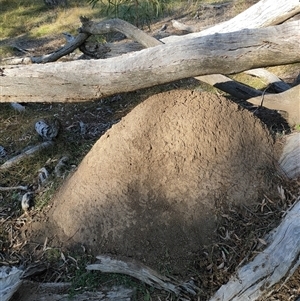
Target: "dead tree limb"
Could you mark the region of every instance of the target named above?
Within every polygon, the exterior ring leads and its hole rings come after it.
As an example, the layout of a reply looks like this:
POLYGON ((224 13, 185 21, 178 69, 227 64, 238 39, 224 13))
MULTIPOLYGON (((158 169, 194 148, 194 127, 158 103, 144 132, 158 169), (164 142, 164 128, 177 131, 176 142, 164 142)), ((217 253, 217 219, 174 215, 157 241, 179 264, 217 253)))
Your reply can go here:
POLYGON ((202 32, 193 33, 183 36, 173 36, 167 37, 161 40, 165 43, 168 43, 172 41, 182 41, 187 39, 191 39, 196 37, 218 33, 223 33, 237 31, 246 28, 257 28, 271 26, 282 23, 295 15, 300 12, 300 2, 297 0, 288 0, 290 1, 282 0, 275 1, 271 0, 261 0, 246 10, 235 17, 227 21, 201 31, 202 32))
POLYGON ((42 56, 40 57, 32 57, 31 59, 32 63, 45 63, 57 61, 60 58, 72 52, 73 51, 85 42, 90 35, 91 34, 85 33, 81 33, 76 36, 74 40, 68 43, 63 47, 51 54, 42 56))
POLYGON ((262 78, 267 85, 269 84, 273 86, 273 87, 277 93, 283 92, 291 88, 292 87, 288 84, 284 82, 274 74, 265 69, 259 68, 258 69, 254 69, 245 71, 244 73, 257 77, 262 78))
POLYGON ((284 92, 277 94, 269 94, 249 99, 248 98, 248 102, 259 106, 263 106, 270 109, 284 111, 288 113, 287 122, 292 126, 297 125, 295 124, 300 124, 300 85, 298 85, 284 92))
POLYGON ((282 280, 287 280, 294 272, 298 267, 300 263, 299 259, 300 253, 300 199, 299 197, 293 208, 289 210, 279 226, 271 232, 265 240, 269 246, 254 258, 255 259, 239 269, 229 282, 222 286, 217 292, 209 301, 242 301, 246 300, 250 301, 254 301, 263 296, 267 296, 272 290, 273 285, 282 280))
MULTIPOLYGON (((58 51, 50 55, 39 58, 33 58, 33 62, 42 62, 53 61, 66 54, 74 50, 79 44, 84 42, 87 36, 83 36, 85 35, 106 33, 112 31, 119 31, 126 35, 127 37, 135 40, 146 47, 151 47, 159 45, 162 43, 154 38, 147 35, 147 34, 126 22, 118 19, 109 20, 104 22, 96 23, 84 18, 81 19, 83 25, 81 29, 82 33, 77 37, 74 43, 70 42, 64 47, 58 51)), ((264 22, 271 22, 275 23, 283 20, 282 15, 286 19, 299 11, 299 3, 292 1, 288 4, 284 1, 278 1, 275 5, 268 0, 262 1, 253 6, 262 10, 271 9, 271 12, 265 16, 264 22), (280 18, 278 12, 274 13, 274 6, 280 7, 280 18)), ((245 99, 262 94, 259 91, 255 93, 255 90, 250 91, 250 87, 248 88, 237 83, 235 87, 235 81, 228 81, 228 88, 223 77, 221 76, 213 76, 207 75, 201 79, 200 76, 198 79, 224 90, 230 93, 234 93, 233 96, 245 99)), ((248 27, 255 26, 261 26, 267 23, 256 23, 256 25, 252 24, 253 19, 260 19, 260 16, 253 18, 253 9, 251 6, 249 9, 232 19, 224 23, 216 25, 209 29, 198 33, 200 35, 205 35, 211 32, 215 32, 219 30, 221 32, 227 31, 231 28, 234 29, 238 28, 236 23, 239 22, 238 26, 242 25, 239 21, 242 17, 244 26, 248 27)), ((190 37, 190 35, 185 35, 183 39, 190 37)), ((120 92, 124 92, 122 91, 116 91, 115 93, 120 92)), ((140 88, 138 85, 136 89, 140 88)))
POLYGON ((196 77, 194 78, 196 79, 211 85, 239 99, 242 99, 247 100, 247 99, 262 95, 263 93, 260 91, 243 84, 235 81, 226 76, 219 74, 213 74, 211 75, 207 75, 196 77))
POLYGON ((13 157, 5 162, 1 165, 0 166, 0 170, 4 170, 11 167, 11 166, 15 165, 26 158, 27 158, 34 155, 37 152, 49 147, 53 145, 53 142, 51 141, 46 141, 26 149, 21 152, 20 154, 13 157))
POLYGON ((155 46, 162 44, 158 40, 148 35, 144 32, 136 27, 127 22, 120 19, 113 19, 105 21, 99 22, 95 22, 91 21, 87 18, 81 17, 82 27, 80 28, 80 32, 91 34, 95 34, 96 35, 111 32, 120 32, 124 34, 127 38, 132 39, 138 42, 147 48, 155 46))
POLYGON ((22 190, 27 191, 28 189, 28 187, 26 186, 20 186, 4 187, 0 186, 0 191, 5 191, 18 190, 22 190))
POLYGON ((187 293, 191 295, 196 295, 198 288, 192 283, 181 283, 175 280, 172 280, 165 276, 161 275, 155 271, 136 261, 132 260, 121 260, 113 259, 108 256, 97 256, 98 262, 87 266, 87 270, 98 270, 104 273, 116 273, 121 274, 128 275, 137 279, 147 284, 152 287, 172 293, 180 297, 184 297, 187 293))
POLYGON ((300 20, 276 26, 257 29, 247 29, 237 32, 200 37, 180 42, 171 43, 142 50, 136 53, 130 53, 119 57, 103 60, 78 61, 70 62, 59 62, 50 64, 7 67, 1 77, 1 83, 2 89, 0 97, 0 102, 13 102, 21 99, 25 102, 61 102, 90 100, 99 98, 117 93, 131 91, 184 78, 217 73, 228 74, 236 73, 255 68, 300 62, 299 44, 300 36, 299 28, 300 20))
POLYGON ((71 283, 58 283, 60 282, 52 283, 44 283, 24 280, 21 285, 19 289, 19 294, 15 295, 13 301, 30 301, 34 300, 51 301, 67 301, 71 300, 82 301, 90 300, 105 301, 128 301, 132 300, 135 292, 135 290, 131 288, 127 288, 123 286, 103 287, 98 291, 88 292, 77 292, 75 299, 70 297, 69 291, 71 288, 71 283))
POLYGON ((297 179, 300 175, 300 150, 299 152, 300 144, 300 134, 299 132, 295 132, 287 137, 286 140, 283 151, 279 160, 279 164, 281 169, 285 176, 286 176, 290 179, 297 179))

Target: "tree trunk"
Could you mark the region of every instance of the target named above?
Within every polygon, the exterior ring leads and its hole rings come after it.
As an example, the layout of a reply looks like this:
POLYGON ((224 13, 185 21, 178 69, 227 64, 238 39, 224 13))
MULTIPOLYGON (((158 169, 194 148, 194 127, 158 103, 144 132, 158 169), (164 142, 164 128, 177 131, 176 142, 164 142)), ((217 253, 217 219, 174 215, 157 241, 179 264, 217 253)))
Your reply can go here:
POLYGON ((112 59, 68 62, 62 63, 53 63, 44 65, 16 66, 5 69, 1 79, 2 88, 0 102, 11 102, 21 100, 27 102, 64 102, 90 100, 122 92, 126 92, 161 84, 188 77, 217 73, 230 74, 255 68, 300 62, 299 42, 300 38, 299 26, 300 21, 293 21, 279 26, 257 29, 247 29, 233 33, 217 34, 201 37, 154 47, 112 59))

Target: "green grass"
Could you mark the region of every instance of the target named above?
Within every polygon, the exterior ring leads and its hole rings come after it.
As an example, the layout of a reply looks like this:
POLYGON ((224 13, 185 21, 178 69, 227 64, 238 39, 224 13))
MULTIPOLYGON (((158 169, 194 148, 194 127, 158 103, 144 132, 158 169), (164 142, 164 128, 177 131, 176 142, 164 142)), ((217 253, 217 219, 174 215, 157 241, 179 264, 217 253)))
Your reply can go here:
POLYGON ((0 38, 2 39, 10 37, 14 37, 26 33, 36 26, 41 20, 43 15, 45 16, 47 12, 47 8, 44 6, 42 1, 26 1, 9 1, 5 0, 1 2, 1 10, 2 12, 0 16, 0 38))
POLYGON ((0 39, 4 39, 11 38, 26 34, 31 37, 39 37, 51 34, 56 34, 65 31, 69 31, 74 32, 80 25, 79 16, 84 15, 91 18, 96 19, 119 17, 137 25, 146 23, 158 17, 163 15, 165 11, 170 11, 176 4, 184 2, 179 0, 141 0, 137 1, 129 0, 99 1, 93 5, 88 3, 88 0, 79 1, 69 0, 67 7, 62 7, 50 8, 46 6, 42 0, 21 0, 17 1, 1 0, 0 30, 0 39))
MULTIPOLYGON (((148 27, 153 23, 164 17, 176 14, 180 14, 184 11, 192 14, 198 9, 200 4, 205 3, 218 3, 227 2, 223 0, 188 1, 184 0, 97 0, 69 0, 67 6, 51 8, 46 6, 42 0, 18 0, 14 1, 8 0, 1 0, 0 27, 0 58, 13 55, 13 46, 16 38, 30 39, 34 39, 58 35, 64 32, 68 32, 76 36, 77 30, 81 25, 79 17, 84 16, 94 20, 101 20, 119 17, 141 28, 148 27)), ((239 1, 244 4, 244 0, 239 1)))
POLYGON ((77 30, 81 25, 79 17, 84 16, 94 20, 100 20, 118 17, 140 27, 148 26, 159 18, 171 14, 174 10, 178 10, 178 7, 186 5, 186 1, 176 0, 112 0, 107 0, 99 1, 93 5, 86 0, 69 0, 67 7, 59 7, 51 8, 46 6, 42 0, 19 0, 15 1, 1 0, 0 29, 0 58, 7 57, 13 55, 13 46, 16 38, 29 39, 34 39, 58 35, 64 32, 68 32, 75 35, 77 34, 77 30))

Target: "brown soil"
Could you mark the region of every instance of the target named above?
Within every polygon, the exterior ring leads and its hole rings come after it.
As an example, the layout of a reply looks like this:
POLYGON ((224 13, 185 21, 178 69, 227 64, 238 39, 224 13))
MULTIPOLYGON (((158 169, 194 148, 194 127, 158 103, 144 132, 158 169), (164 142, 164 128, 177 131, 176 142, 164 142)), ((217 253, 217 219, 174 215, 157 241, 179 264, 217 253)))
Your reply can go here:
POLYGON ((272 170, 273 158, 273 140, 264 126, 250 113, 224 98, 208 93, 179 90, 152 96, 137 107, 121 121, 100 138, 72 176, 53 200, 53 207, 49 213, 47 224, 33 224, 34 228, 42 228, 31 239, 42 244, 46 237, 55 237, 55 245, 58 239, 65 247, 73 248, 77 245, 84 245, 96 255, 110 253, 132 257, 139 260, 156 269, 161 269, 167 259, 173 269, 169 272, 184 274, 193 264, 195 256, 204 245, 214 242, 217 222, 221 214, 236 206, 244 205, 251 206, 257 202, 262 191, 272 192, 272 182, 276 173, 272 170))

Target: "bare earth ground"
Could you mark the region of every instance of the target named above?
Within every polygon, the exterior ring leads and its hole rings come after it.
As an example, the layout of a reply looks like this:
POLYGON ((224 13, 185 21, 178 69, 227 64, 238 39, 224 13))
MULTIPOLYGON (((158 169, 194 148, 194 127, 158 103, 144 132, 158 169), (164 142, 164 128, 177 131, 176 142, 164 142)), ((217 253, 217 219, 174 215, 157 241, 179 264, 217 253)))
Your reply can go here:
MULTIPOLYGON (((35 237, 27 246, 25 241, 31 229, 42 220, 52 220, 52 214, 56 215, 55 221, 65 233, 77 227, 77 221, 72 225, 72 217, 68 215, 68 204, 64 201, 46 209, 46 214, 34 209, 28 216, 21 215, 17 201, 17 196, 1 192, 0 196, 3 200, 1 208, 1 255, 3 263, 28 266, 33 263, 43 263, 47 267, 40 274, 31 277, 32 281, 51 282, 69 281, 80 265, 69 258, 85 258, 86 263, 93 262, 92 254, 102 251, 134 257, 154 267, 164 274, 169 273, 185 280, 193 277, 201 290, 196 300, 206 300, 220 285, 225 283, 241 262, 251 259, 260 248, 259 240, 266 233, 277 225, 283 212, 291 205, 299 191, 299 183, 286 181, 271 170, 262 169, 261 174, 268 184, 255 177, 255 170, 261 161, 265 162, 261 154, 270 151, 273 137, 278 137, 284 131, 288 132, 288 126, 277 112, 266 110, 255 110, 244 102, 236 101, 248 108, 251 113, 242 110, 236 105, 214 96, 202 96, 198 99, 201 110, 194 105, 190 111, 184 111, 184 104, 195 97, 182 92, 183 88, 202 90, 206 88, 192 79, 188 79, 160 87, 124 94, 87 104, 63 105, 28 105, 26 109, 39 117, 48 117, 54 114, 62 121, 62 132, 57 142, 59 152, 51 150, 48 157, 54 159, 43 163, 52 171, 56 159, 67 151, 66 145, 81 149, 84 154, 110 126, 118 121, 136 105, 151 96, 150 100, 119 124, 114 126, 110 133, 111 137, 103 136, 98 151, 103 152, 102 145, 107 145, 106 158, 101 158, 103 165, 108 162, 115 173, 107 178, 115 178, 118 174, 124 177, 135 173, 129 170, 118 173, 121 167, 114 159, 121 153, 125 159, 130 153, 118 143, 119 138, 130 133, 137 136, 138 148, 142 148, 150 141, 155 141, 155 118, 160 115, 154 111, 143 119, 139 120, 141 114, 147 105, 163 110, 167 109, 174 114, 170 121, 164 120, 161 135, 167 143, 175 143, 182 155, 191 148, 181 148, 180 140, 172 141, 173 137, 170 132, 178 127, 186 142, 204 152, 208 162, 212 161, 209 156, 214 149, 214 143, 219 142, 217 153, 222 161, 222 150, 227 148, 226 141, 231 147, 237 135, 241 134, 239 145, 246 142, 246 153, 242 155, 243 163, 240 170, 234 166, 228 166, 230 160, 224 165, 217 162, 206 171, 217 170, 216 178, 207 177, 206 190, 221 191, 217 184, 234 183, 245 175, 259 186, 264 186, 263 193, 242 183, 236 199, 240 206, 221 209, 215 223, 210 227, 215 227, 213 234, 213 246, 207 238, 207 230, 197 238, 198 231, 187 230, 195 238, 186 240, 180 240, 188 235, 184 232, 179 234, 180 239, 176 240, 176 227, 170 227, 174 232, 169 236, 160 231, 162 224, 157 228, 150 229, 156 236, 148 232, 146 236, 138 231, 144 227, 143 222, 137 223, 135 231, 129 231, 126 235, 129 247, 122 249, 123 240, 117 241, 119 248, 113 249, 109 244, 100 250, 94 247, 88 238, 85 242, 88 247, 75 252, 68 249, 72 241, 63 244, 51 232, 35 237), (181 118, 187 114, 196 126, 196 133, 206 133, 201 136, 185 137, 186 125, 180 124, 181 118), (251 116, 254 112, 268 127, 269 133, 251 116), (281 186, 285 189, 286 200, 281 199, 277 193, 277 186, 281 186), (146 120, 149 127, 149 137, 139 130, 146 120), (159 248, 153 244, 157 238, 160 243, 166 237, 166 246, 159 248), (168 90, 178 90, 172 94, 168 92, 162 96, 155 93, 168 90), (45 250, 44 245, 47 236, 49 249, 45 250), (246 131, 241 133, 244 123, 248 125, 246 131), (222 105, 218 107, 212 100, 220 101, 222 105), (128 129, 120 136, 122 126, 128 129), (149 242, 141 243, 149 235, 149 242), (196 140, 204 139, 205 144, 200 143, 196 140), (251 193, 255 201, 250 202, 251 193), (232 181, 227 181, 228 174, 232 181), (137 233, 132 237, 127 235, 137 233), (6 242, 8 232, 10 236, 6 242)), ((296 300, 299 296, 300 277, 298 269, 287 283, 278 285, 273 295, 264 300, 296 300)), ((28 112, 22 117, 12 111, 2 121, 5 126, 0 133, 0 145, 6 144, 10 154, 14 154, 14 145, 5 134, 5 128, 17 126, 20 119, 34 125, 32 118, 28 112)), ((30 176, 20 179, 15 175, 19 172, 14 167, 15 173, 1 171, 0 178, 4 186, 27 184, 37 185, 30 176)), ((160 152, 145 160, 139 158, 138 164, 142 164, 141 172, 161 170, 165 159, 161 163, 156 161, 160 152)), ((166 171, 182 180, 193 179, 196 172, 191 164, 182 170, 178 162, 179 170, 166 171)), ((224 18, 224 11, 210 10, 203 13, 198 22, 208 24, 217 18, 224 18)), ((55 47, 64 41, 57 42, 56 38, 41 43, 37 54, 55 47)), ((21 137, 27 144, 38 140, 26 124, 21 137)), ((173 203, 167 203, 161 208, 152 204, 153 215, 158 212, 165 213, 176 203, 173 199, 173 203)), ((161 292, 151 292, 152 300, 173 300, 161 292)), ((13 300, 34 300, 33 292, 26 298, 21 289, 13 300)), ((217 196, 222 202, 235 192, 227 187, 225 193, 217 196)), ((68 169, 73 170, 78 163, 77 158, 70 158, 68 169)), ((143 215, 144 205, 129 209, 143 215)), ((89 235, 83 231, 82 237, 71 237, 76 243, 89 235)), ((183 191, 186 187, 177 188, 175 179, 172 193, 183 191)), ((87 182, 90 176, 88 168, 83 177, 87 182)), ((155 187, 154 175, 147 185, 155 187)), ((195 24, 195 20, 183 19, 186 23, 195 24)), ((204 163, 198 158, 194 158, 202 168, 204 163)), ((144 224, 149 223, 150 218, 144 215, 144 224)), ((80 179, 73 178, 74 188, 80 179)), ((137 300, 141 300, 145 296, 137 294, 137 300)), ((7 105, 1 105, 1 109, 9 110, 7 105)), ((187 158, 193 158, 192 154, 185 153, 187 158)), ((183 212, 185 203, 177 211, 183 212)), ((277 156, 273 153, 269 153, 268 158, 277 156)), ((30 171, 35 173, 42 165, 30 171)), ((239 159, 241 151, 234 153, 239 159)), ((119 195, 124 196, 120 186, 119 195)), ((169 161, 175 164, 171 155, 169 161)), ((207 213, 213 214, 210 207, 207 213)), ((164 22, 156 25, 158 29, 164 22)), ((217 200, 213 195, 210 200, 217 200)), ((196 208, 191 206, 191 212, 196 208)), ((26 45, 31 46, 27 40, 26 45)))

